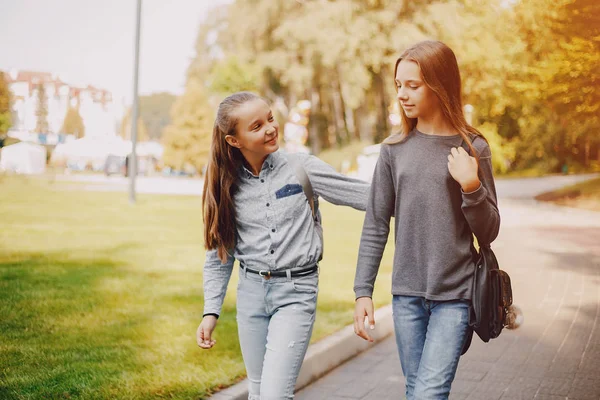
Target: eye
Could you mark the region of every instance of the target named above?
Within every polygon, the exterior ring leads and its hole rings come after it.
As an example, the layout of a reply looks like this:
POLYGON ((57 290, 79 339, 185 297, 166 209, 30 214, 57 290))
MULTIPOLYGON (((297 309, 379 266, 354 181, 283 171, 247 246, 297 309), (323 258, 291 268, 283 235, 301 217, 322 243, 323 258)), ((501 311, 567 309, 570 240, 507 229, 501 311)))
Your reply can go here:
POLYGON ((268 120, 269 120, 271 123, 274 119, 273 115, 270 115, 268 120))
POLYGON ((252 129, 254 130, 258 130, 259 129, 261 125, 260 124, 256 124, 252 129))

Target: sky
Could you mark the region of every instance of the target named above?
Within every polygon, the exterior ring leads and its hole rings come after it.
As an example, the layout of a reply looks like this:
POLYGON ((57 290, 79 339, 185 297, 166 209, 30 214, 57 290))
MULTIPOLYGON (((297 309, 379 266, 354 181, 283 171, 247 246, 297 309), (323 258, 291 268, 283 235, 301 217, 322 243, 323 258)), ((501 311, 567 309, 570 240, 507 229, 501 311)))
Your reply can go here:
MULTIPOLYGON (((134 53, 137 0, 0 0, 0 70, 20 69, 54 73, 67 83, 77 85, 90 85, 108 90, 113 94, 114 101, 121 105, 130 104, 133 97, 134 53)), ((194 47, 199 25, 210 13, 210 9, 217 5, 231 2, 231 0, 142 0, 139 85, 139 93, 143 95, 163 91, 179 94, 183 92, 186 70, 194 54, 194 47)))

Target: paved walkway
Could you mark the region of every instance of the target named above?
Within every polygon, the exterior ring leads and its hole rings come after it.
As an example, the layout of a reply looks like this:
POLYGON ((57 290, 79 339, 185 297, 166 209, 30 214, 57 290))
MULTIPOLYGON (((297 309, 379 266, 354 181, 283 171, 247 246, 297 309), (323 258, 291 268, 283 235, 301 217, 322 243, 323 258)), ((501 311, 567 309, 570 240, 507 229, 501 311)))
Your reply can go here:
MULTIPOLYGON (((565 399, 600 399, 600 213, 561 208, 532 202, 501 199, 502 230, 494 246, 501 267, 511 274, 515 303, 523 309, 526 323, 516 331, 504 331, 499 338, 485 344, 475 337, 470 350, 461 360, 450 398, 491 400, 528 399, 552 400, 565 399)), ((330 400, 353 399, 383 400, 404 398, 404 382, 393 338, 389 338, 334 370, 297 394, 296 400, 326 399, 330 400)))
MULTIPOLYGON (((531 198, 538 194, 560 188, 564 186, 573 184, 599 176, 600 174, 583 174, 579 175, 553 176, 538 178, 502 179, 496 179, 497 192, 500 197, 521 198, 531 198)), ((139 176, 136 180, 136 190, 141 193, 201 195, 203 187, 203 180, 198 178, 151 176, 139 176)), ((102 191, 127 191, 129 187, 129 178, 121 176, 113 176, 107 177, 102 174, 74 174, 65 174, 49 175, 48 178, 62 183, 76 182, 80 184, 69 187, 63 187, 77 190, 102 191)))

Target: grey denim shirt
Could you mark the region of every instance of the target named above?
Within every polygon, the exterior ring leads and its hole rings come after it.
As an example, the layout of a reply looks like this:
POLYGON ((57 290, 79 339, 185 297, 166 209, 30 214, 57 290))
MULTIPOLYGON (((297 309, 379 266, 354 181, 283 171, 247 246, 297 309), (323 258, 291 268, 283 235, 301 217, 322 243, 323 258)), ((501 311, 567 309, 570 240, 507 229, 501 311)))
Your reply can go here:
POLYGON ((220 314, 230 276, 236 259, 246 267, 258 270, 282 270, 312 265, 316 264, 322 255, 323 243, 316 231, 309 203, 297 178, 293 166, 288 163, 287 157, 299 157, 313 187, 314 193, 332 204, 349 206, 359 210, 365 210, 369 194, 369 183, 339 173, 326 163, 314 156, 303 154, 282 154, 281 150, 267 156, 258 177, 245 168, 240 169, 236 192, 234 198, 237 236, 235 248, 230 251, 227 262, 222 264, 215 249, 207 251, 204 268, 204 314, 220 314))

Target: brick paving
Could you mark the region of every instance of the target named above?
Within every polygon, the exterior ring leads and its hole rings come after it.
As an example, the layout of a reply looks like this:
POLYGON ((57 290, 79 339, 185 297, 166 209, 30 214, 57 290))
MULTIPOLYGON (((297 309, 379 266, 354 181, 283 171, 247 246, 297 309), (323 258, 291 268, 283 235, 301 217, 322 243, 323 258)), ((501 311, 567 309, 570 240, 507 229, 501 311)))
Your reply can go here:
MULTIPOLYGON (((488 400, 536 399, 543 400, 573 399, 580 400, 600 400, 600 213, 561 208, 532 202, 502 199, 500 205, 502 217, 502 226, 500 236, 493 245, 501 266, 511 274, 515 303, 524 311, 525 323, 518 331, 504 331, 500 337, 486 344, 475 337, 468 353, 462 357, 449 399, 488 400)), ((387 399, 403 399, 405 388, 394 339, 388 338, 297 393, 296 400, 387 399)))

